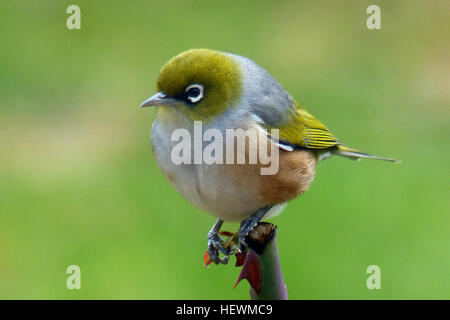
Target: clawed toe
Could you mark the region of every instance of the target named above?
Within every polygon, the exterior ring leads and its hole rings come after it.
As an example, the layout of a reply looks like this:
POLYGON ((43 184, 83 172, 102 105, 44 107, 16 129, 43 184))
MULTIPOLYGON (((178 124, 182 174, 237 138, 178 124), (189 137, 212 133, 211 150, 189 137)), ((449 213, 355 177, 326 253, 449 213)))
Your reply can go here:
POLYGON ((240 252, 244 252, 247 246, 245 239, 250 232, 256 227, 259 222, 272 207, 271 205, 264 207, 259 210, 258 211, 248 218, 242 221, 238 232, 239 240, 239 250, 240 252))
POLYGON ((231 236, 225 241, 220 237, 218 232, 211 232, 208 236, 208 250, 207 250, 209 257, 210 261, 214 262, 216 264, 227 264, 229 260, 229 256, 235 253, 236 247, 233 241, 234 235, 231 236), (222 253, 223 257, 220 256, 222 253))

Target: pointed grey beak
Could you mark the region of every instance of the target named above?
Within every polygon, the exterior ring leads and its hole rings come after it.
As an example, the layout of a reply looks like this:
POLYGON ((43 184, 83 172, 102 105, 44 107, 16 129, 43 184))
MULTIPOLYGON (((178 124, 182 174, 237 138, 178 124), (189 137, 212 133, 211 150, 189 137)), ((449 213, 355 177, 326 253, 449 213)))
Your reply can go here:
POLYGON ((145 101, 141 104, 141 107, 156 106, 168 105, 173 104, 177 101, 176 100, 167 96, 163 93, 162 92, 158 92, 158 93, 154 95, 145 101))

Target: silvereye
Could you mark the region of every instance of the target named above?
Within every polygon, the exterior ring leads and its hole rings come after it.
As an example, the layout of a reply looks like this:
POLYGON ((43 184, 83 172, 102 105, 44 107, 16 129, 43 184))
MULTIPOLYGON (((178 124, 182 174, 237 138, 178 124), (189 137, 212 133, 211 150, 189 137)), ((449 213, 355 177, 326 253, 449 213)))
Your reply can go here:
MULTIPOLYGON (((211 261, 227 264, 229 255, 235 252, 236 246, 225 246, 219 235, 219 231, 224 221, 240 221, 239 235, 239 250, 245 249, 245 237, 262 218, 269 218, 279 213, 288 201, 293 199, 307 191, 314 177, 317 163, 333 155, 343 156, 352 159, 370 158, 396 162, 396 160, 374 156, 343 146, 323 124, 299 105, 269 73, 250 59, 236 55, 207 49, 191 49, 173 58, 161 69, 157 84, 157 93, 143 103, 142 107, 155 106, 159 108, 151 133, 152 148, 159 167, 175 189, 198 208, 219 218, 208 234, 208 251, 211 261), (179 128, 194 134, 194 123, 202 122, 202 133, 211 128, 225 134, 226 129, 254 129, 261 133, 271 152, 278 152, 278 169, 275 174, 263 175, 260 170, 263 163, 226 164, 186 163, 174 163, 172 151, 176 143, 171 135, 179 128), (278 136, 275 140, 267 133, 272 129, 278 129, 278 136)), ((246 148, 261 148, 259 143, 250 144, 245 138, 246 148)), ((227 143, 225 152, 234 152, 230 148, 227 143)), ((247 149, 245 156, 247 160, 249 153, 247 149)), ((191 153, 199 152, 193 149, 191 153)))

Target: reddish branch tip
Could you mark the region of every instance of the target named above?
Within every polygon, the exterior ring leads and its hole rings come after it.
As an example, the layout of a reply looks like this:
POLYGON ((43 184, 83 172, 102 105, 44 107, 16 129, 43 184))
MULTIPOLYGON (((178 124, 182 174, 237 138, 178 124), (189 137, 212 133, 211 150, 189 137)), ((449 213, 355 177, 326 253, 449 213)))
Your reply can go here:
POLYGON ((233 289, 237 286, 240 281, 244 279, 247 279, 250 285, 256 293, 259 293, 261 288, 262 274, 261 267, 257 257, 253 252, 249 251, 246 255, 243 267, 235 284, 233 289))

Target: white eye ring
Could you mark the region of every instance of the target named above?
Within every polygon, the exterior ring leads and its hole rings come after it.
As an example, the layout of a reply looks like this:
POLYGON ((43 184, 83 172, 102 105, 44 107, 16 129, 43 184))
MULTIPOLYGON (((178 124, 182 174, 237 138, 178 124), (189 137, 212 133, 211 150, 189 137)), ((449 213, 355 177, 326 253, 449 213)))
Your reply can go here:
POLYGON ((185 90, 186 98, 192 103, 196 103, 202 99, 203 97, 204 89, 202 85, 200 84, 192 84, 185 88, 185 90), (199 91, 198 95, 194 96, 189 96, 188 93, 190 89, 195 88, 199 90, 199 91))

